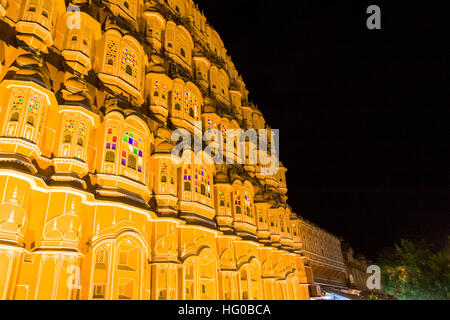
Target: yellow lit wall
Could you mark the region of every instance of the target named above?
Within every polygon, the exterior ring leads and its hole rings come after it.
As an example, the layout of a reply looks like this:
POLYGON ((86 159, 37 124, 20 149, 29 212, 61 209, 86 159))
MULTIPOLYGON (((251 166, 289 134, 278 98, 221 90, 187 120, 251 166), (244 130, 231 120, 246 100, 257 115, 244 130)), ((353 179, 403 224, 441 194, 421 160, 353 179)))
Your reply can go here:
MULTIPOLYGON (((187 164, 172 156, 171 133, 179 127, 194 132, 194 121, 202 121, 204 128, 235 129, 243 127, 262 129, 266 127, 262 113, 248 101, 248 92, 226 51, 220 38, 191 0, 152 1, 103 1, 104 7, 77 0, 81 15, 76 19, 68 12, 64 0, 0 0, 0 275, 0 299, 309 299, 308 285, 313 282, 311 270, 302 251, 300 219, 287 204, 286 169, 273 176, 258 176, 260 165, 216 165, 206 155, 202 165, 187 164)), ((187 150, 183 156, 193 159, 194 155, 187 150)))

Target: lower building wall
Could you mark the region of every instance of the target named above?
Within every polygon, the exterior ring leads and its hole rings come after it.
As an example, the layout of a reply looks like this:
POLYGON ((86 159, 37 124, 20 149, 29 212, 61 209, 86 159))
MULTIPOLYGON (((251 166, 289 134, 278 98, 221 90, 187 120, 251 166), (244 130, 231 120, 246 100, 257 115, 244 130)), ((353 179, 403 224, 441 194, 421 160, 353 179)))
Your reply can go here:
POLYGON ((305 280, 308 276, 302 256, 233 236, 228 236, 216 230, 187 224, 181 220, 170 218, 159 218, 153 212, 127 205, 123 203, 97 200, 92 194, 66 187, 48 186, 38 177, 6 169, 0 169, 0 299, 32 300, 37 299, 83 299, 183 300, 232 299, 243 300, 280 299, 284 300, 309 299, 308 286, 305 280))

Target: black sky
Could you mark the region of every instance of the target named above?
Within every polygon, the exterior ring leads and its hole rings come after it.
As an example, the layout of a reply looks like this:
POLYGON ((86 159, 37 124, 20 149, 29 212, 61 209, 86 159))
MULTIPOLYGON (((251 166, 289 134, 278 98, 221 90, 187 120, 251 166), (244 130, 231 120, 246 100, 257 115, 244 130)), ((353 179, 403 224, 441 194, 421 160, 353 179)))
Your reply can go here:
POLYGON ((288 168, 289 202, 296 212, 346 240, 359 252, 374 258, 383 247, 392 245, 402 238, 426 239, 441 247, 449 234, 449 113, 449 31, 448 11, 437 1, 342 1, 304 0, 277 2, 265 0, 196 0, 209 21, 219 33, 250 91, 250 96, 263 112, 267 121, 273 128, 281 130, 281 159, 288 168), (366 9, 371 4, 378 4, 382 11, 382 30, 371 31, 366 28, 366 9))

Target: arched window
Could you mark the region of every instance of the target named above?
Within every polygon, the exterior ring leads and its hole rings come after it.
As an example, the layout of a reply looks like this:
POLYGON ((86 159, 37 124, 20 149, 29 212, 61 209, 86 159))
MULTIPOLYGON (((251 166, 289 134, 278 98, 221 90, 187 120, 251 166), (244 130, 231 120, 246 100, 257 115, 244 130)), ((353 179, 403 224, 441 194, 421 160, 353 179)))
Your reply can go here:
POLYGON ((179 88, 174 88, 172 92, 173 98, 173 103, 175 110, 180 111, 181 109, 181 90, 177 89, 179 88))
POLYGON ((137 168, 137 162, 136 158, 133 154, 129 154, 128 157, 128 167, 134 170, 138 169, 137 168))
POLYGON ((193 95, 188 92, 186 92, 185 99, 185 113, 187 114, 195 120, 197 121, 200 120, 200 116, 199 107, 197 100, 193 95))
POLYGON ((183 173, 184 189, 186 191, 191 191, 191 187, 192 175, 191 165, 190 164, 188 165, 184 165, 183 173))
POLYGON ((224 192, 220 192, 219 195, 219 205, 220 207, 224 207, 225 205, 225 194, 224 192))
POLYGON ((84 147, 84 139, 83 138, 79 138, 77 142, 77 145, 81 147, 84 147))
POLYGON ((206 188, 204 184, 201 184, 201 194, 205 196, 206 196, 206 188))
POLYGON ((252 208, 253 206, 251 196, 249 192, 244 192, 244 196, 246 211, 247 216, 252 217, 253 217, 253 212, 252 208))
POLYGON ((124 7, 129 10, 129 4, 126 0, 124 3, 124 7))
POLYGON ((106 152, 105 161, 108 162, 114 163, 115 161, 115 153, 112 151, 108 151, 106 152))
POLYGON ((166 96, 165 93, 166 89, 165 84, 159 81, 155 81, 154 87, 154 91, 153 95, 156 97, 157 97, 161 96, 164 100, 166 96))
POLYGON ((196 166, 195 173, 195 192, 200 194, 206 197, 211 198, 211 181, 210 179, 211 177, 206 167, 202 166, 196 166))
POLYGON ((66 134, 64 137, 63 143, 68 143, 69 145, 72 141, 72 135, 70 134, 66 134))
POLYGON ((240 191, 236 190, 234 193, 235 208, 236 214, 241 214, 241 196, 240 191))
POLYGON ((29 125, 33 127, 34 127, 35 123, 35 119, 31 114, 27 119, 27 125, 29 125))
POLYGON ((73 41, 77 41, 77 36, 75 36, 77 35, 73 36, 71 40, 73 41))
POLYGON ((105 60, 109 62, 106 62, 110 65, 114 65, 114 62, 116 59, 118 51, 118 43, 114 40, 110 40, 107 45, 106 54, 105 60))
POLYGON ((101 248, 102 249, 98 250, 96 258, 96 268, 102 268, 106 267, 106 264, 107 254, 105 249, 101 248))
POLYGON ((182 57, 186 57, 186 54, 184 49, 182 47, 180 50, 180 55, 181 53, 182 57))
POLYGON ((161 183, 165 183, 167 182, 168 168, 168 164, 165 162, 164 161, 161 165, 161 183))
POLYGON ((133 70, 131 66, 130 65, 126 65, 126 70, 125 70, 128 75, 132 76, 133 74, 133 70))
POLYGON ((138 135, 132 132, 126 132, 123 139, 122 157, 121 164, 139 172, 143 172, 143 153, 144 145, 142 139, 140 139, 138 135))
POLYGON ((284 227, 284 219, 282 215, 280 215, 279 218, 279 220, 281 232, 284 232, 285 228, 284 227))
POLYGON ((15 112, 11 114, 10 120, 11 122, 15 122, 19 121, 19 112, 15 112))
POLYGON ((136 56, 132 51, 127 48, 126 47, 123 51, 122 56, 122 63, 121 61, 122 66, 122 70, 127 74, 133 77, 137 77, 137 65, 136 56))

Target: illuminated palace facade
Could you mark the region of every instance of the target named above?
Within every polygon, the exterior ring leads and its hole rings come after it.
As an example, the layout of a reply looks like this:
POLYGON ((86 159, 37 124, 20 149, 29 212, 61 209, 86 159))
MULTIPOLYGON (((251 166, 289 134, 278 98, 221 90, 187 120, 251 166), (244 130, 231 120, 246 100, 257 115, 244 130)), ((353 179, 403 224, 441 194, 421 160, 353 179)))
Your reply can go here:
MULTIPOLYGON (((217 165, 205 155, 202 165, 186 164, 170 154, 174 146, 170 136, 175 129, 183 128, 193 132, 196 121, 202 121, 204 129, 218 128, 224 135, 228 129, 269 128, 262 114, 248 99, 248 91, 230 59, 218 34, 207 24, 206 19, 191 0, 146 1, 142 0, 0 0, 0 299, 151 299, 155 300, 188 299, 309 299, 309 287, 313 282, 313 268, 325 277, 340 277, 341 266, 329 262, 338 257, 333 236, 325 234, 322 243, 330 257, 322 261, 318 243, 302 248, 311 236, 305 223, 287 204, 286 169, 282 167, 275 176, 260 175, 260 165, 217 165), (68 13, 67 7, 74 5, 80 9, 79 15, 68 13)), ((184 156, 194 158, 187 149, 184 156)))

